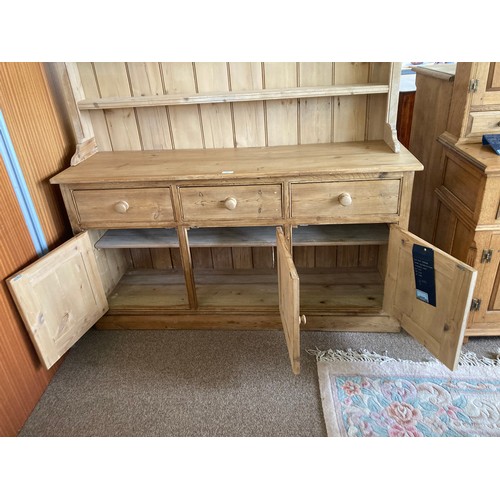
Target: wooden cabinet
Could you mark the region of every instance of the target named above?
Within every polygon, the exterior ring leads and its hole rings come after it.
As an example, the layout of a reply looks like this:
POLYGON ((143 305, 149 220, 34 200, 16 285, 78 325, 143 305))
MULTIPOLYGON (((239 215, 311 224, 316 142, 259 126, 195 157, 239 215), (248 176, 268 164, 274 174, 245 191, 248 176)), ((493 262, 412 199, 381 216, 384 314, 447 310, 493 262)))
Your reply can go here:
POLYGON ((500 282, 498 263, 500 222, 500 157, 488 147, 481 144, 482 135, 488 133, 500 133, 498 114, 500 110, 500 97, 498 79, 500 63, 458 63, 451 79, 444 77, 437 79, 436 74, 440 69, 417 70, 417 91, 410 149, 424 164, 424 171, 416 176, 412 204, 412 215, 420 212, 422 216, 409 227, 439 248, 462 260, 478 270, 478 275, 466 335, 500 335, 498 287, 500 282))
POLYGON ((456 71, 451 107, 448 118, 447 131, 452 142, 463 143, 471 143, 480 142, 482 134, 493 133, 500 133, 500 62, 472 62, 470 63, 458 63, 456 71))
MULTIPOLYGON (((335 63, 336 81, 327 86, 231 91, 221 89, 205 94, 97 97, 83 98, 80 94, 89 75, 86 64, 65 67, 72 83, 69 104, 78 112, 73 116, 83 130, 100 131, 95 141, 104 148, 114 141, 121 145, 110 151, 95 151, 93 139, 82 140, 73 162, 79 162, 50 180, 60 188, 74 233, 87 233, 96 250, 95 256, 109 310, 96 324, 103 328, 204 328, 284 329, 293 373, 300 372, 300 331, 305 329, 333 331, 396 332, 403 326, 451 369, 457 364, 477 271, 412 235, 407 230, 414 173, 422 169, 420 162, 396 141, 395 126, 399 66, 385 63, 335 63), (234 122, 228 133, 232 141, 243 117, 249 127, 259 121, 261 111, 267 112, 263 131, 267 145, 178 148, 181 122, 194 134, 199 123, 206 147, 209 136, 218 143, 225 118, 234 122), (417 298, 411 250, 417 244, 435 253, 436 307, 417 298), (171 142, 161 150, 122 150, 126 136, 133 146, 136 135, 127 136, 125 130, 141 130, 141 137, 152 131, 143 111, 154 111, 148 118, 154 122, 168 118, 171 142), (121 111, 134 106, 137 122, 127 122, 119 142, 114 134, 132 116, 121 111), (324 141, 324 126, 331 127, 330 141, 324 141), (314 141, 311 134, 317 124, 323 124, 314 141), (198 107, 201 114, 192 112, 192 106, 198 107), (270 145, 279 138, 284 144, 270 145), (292 115, 297 122, 288 127, 292 115), (300 144, 295 134, 300 131, 300 144)), ((266 83, 279 81, 274 66, 265 64, 266 83)), ((62 325, 71 314, 63 307, 55 316, 55 322, 62 325)), ((332 63, 318 65, 331 77, 332 63)), ((92 77, 103 75, 101 63, 97 63, 92 77)), ((148 70, 164 70, 164 63, 155 63, 148 70)), ((190 66, 175 67, 183 74, 190 66)), ((216 63, 212 71, 222 70, 216 63)))
POLYGON ((424 166, 423 170, 416 173, 414 183, 409 229, 428 241, 433 242, 434 236, 434 224, 437 212, 437 200, 433 194, 436 188, 440 185, 442 176, 441 158, 442 152, 442 146, 437 140, 440 135, 446 131, 456 71, 456 64, 445 64, 441 65, 423 66, 413 68, 416 74, 416 91, 412 122, 408 148, 424 166))
MULTIPOLYGON (((229 166, 222 160, 214 167, 210 167, 210 159, 217 151, 198 154, 197 162, 202 168, 205 185, 201 186, 197 174, 183 173, 182 161, 177 171, 171 164, 167 177, 161 162, 170 163, 170 151, 157 155, 157 169, 150 169, 149 176, 155 180, 137 182, 131 173, 139 168, 139 163, 118 169, 127 153, 106 154, 109 171, 99 185, 96 178, 103 169, 99 152, 84 162, 85 168, 71 168, 53 178, 52 182, 60 185, 75 232, 87 229, 86 221, 79 222, 80 204, 93 204, 96 190, 103 193, 96 199, 117 203, 108 193, 117 189, 121 195, 129 191, 163 192, 159 206, 169 205, 171 192, 175 227, 158 229, 155 218, 143 217, 139 231, 136 219, 127 220, 125 212, 118 226, 129 224, 129 229, 109 229, 95 245, 106 250, 112 255, 97 265, 108 269, 110 265, 121 269, 107 300, 110 312, 103 318, 105 327, 134 327, 131 316, 139 316, 144 328, 158 326, 163 320, 165 328, 223 326, 255 328, 255 319, 262 326, 275 326, 281 320, 289 350, 293 372, 300 371, 300 330, 306 328, 326 330, 397 331, 403 325, 451 368, 456 365, 461 346, 466 309, 477 272, 436 249, 436 286, 440 292, 438 308, 416 299, 411 250, 414 243, 428 245, 404 230, 407 224, 413 174, 422 167, 404 147, 397 156, 381 141, 365 152, 363 143, 336 144, 267 148, 264 154, 256 150, 252 163, 257 173, 239 175, 239 153, 231 155, 233 174, 218 181, 220 170, 227 171, 229 166), (276 248, 276 268, 260 271, 199 273, 192 265, 192 252, 198 245, 237 246, 243 243, 276 248), (296 264, 294 255, 298 247, 339 245, 345 248, 361 244, 373 252, 370 266, 304 269, 296 264), (182 258, 182 272, 146 272, 124 267, 120 248, 152 246, 157 249, 178 248, 182 258), (279 166, 284 155, 290 160, 293 148, 295 169, 301 174, 284 175, 279 166), (372 164, 386 165, 382 171, 372 172, 372 164), (228 195, 238 201, 235 205, 226 206, 228 195), (309 164, 311 156, 317 157, 313 165, 309 164), (186 206, 194 209, 186 216, 186 206), (352 150, 358 152, 352 162, 352 150), (306 205, 306 210, 292 209, 306 205)), ((70 315, 69 306, 55 316, 62 325, 70 315)), ((246 160, 254 151, 239 150, 246 160)))
POLYGON ((500 335, 498 305, 499 270, 498 266, 500 249, 498 236, 500 232, 500 157, 487 147, 480 144, 466 143, 461 145, 449 143, 446 133, 439 139, 443 147, 443 180, 435 194, 438 204, 438 214, 435 224, 435 244, 458 258, 462 259, 479 271, 478 280, 473 299, 472 310, 469 320, 466 335, 500 335))

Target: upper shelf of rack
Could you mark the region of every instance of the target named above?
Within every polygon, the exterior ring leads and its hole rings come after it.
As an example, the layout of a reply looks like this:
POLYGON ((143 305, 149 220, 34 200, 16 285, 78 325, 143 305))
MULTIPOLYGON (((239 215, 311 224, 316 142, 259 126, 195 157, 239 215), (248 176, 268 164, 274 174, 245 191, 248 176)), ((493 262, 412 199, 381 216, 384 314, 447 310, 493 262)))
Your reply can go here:
POLYGON ((327 86, 301 87, 236 91, 157 95, 149 96, 90 98, 78 101, 78 109, 83 110, 146 107, 169 106, 241 102, 311 98, 356 95, 383 94, 389 93, 389 85, 385 84, 370 83, 366 84, 333 85, 327 86))

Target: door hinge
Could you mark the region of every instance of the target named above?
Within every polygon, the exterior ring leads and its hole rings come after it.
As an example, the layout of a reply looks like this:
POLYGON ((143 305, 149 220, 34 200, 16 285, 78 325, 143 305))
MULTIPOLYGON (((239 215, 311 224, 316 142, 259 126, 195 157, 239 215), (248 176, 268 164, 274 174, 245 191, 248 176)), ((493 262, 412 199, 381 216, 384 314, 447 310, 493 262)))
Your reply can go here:
POLYGON ((480 262, 483 263, 490 263, 492 258, 493 250, 491 249, 487 249, 489 250, 483 250, 481 260, 480 262))
POLYGON ((470 93, 474 93, 477 92, 479 83, 478 79, 471 79, 469 83, 469 91, 470 93))
POLYGON ((471 307, 470 310, 473 311, 477 311, 480 309, 481 303, 481 299, 472 299, 471 307))

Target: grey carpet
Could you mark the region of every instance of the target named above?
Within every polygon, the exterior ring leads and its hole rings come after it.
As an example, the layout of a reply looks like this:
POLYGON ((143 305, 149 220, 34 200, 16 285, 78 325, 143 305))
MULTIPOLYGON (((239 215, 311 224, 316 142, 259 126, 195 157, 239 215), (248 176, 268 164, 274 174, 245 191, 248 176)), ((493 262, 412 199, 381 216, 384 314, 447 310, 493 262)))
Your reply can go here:
MULTIPOLYGON (((19 436, 183 436, 326 436, 319 393, 315 358, 304 351, 317 347, 323 349, 367 349, 399 358, 418 360, 433 359, 429 352, 406 334, 385 334, 302 332, 301 375, 292 375, 282 331, 101 331, 91 330, 72 348, 21 431, 19 436)), ((471 338, 465 349, 490 358, 500 345, 499 337, 471 338)))

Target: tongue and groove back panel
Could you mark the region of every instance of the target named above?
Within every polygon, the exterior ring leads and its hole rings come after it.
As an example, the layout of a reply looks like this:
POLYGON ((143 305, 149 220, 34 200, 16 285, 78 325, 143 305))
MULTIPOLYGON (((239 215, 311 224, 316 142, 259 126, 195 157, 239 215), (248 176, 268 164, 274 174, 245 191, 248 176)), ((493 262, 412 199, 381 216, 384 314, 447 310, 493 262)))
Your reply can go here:
MULTIPOLYGON (((128 104, 127 99, 168 95, 195 96, 248 91, 258 99, 258 94, 273 89, 291 89, 363 84, 391 85, 392 63, 343 62, 132 62, 86 62, 65 64, 78 102, 107 102, 103 105, 79 106, 85 135, 93 134, 99 151, 151 150, 255 147, 383 139, 388 107, 388 93, 252 100, 187 105, 134 107, 128 104), (120 99, 124 105, 108 106, 115 99, 120 99)), ((198 268, 231 269, 271 268, 275 266, 274 248, 192 248, 193 267, 198 268)), ((371 266, 377 259, 378 247, 345 246, 341 247, 301 247, 294 250, 297 267, 330 267, 371 266)), ((130 257, 134 267, 164 269, 181 267, 178 249, 170 249, 170 255, 150 249, 130 249, 130 257)))

